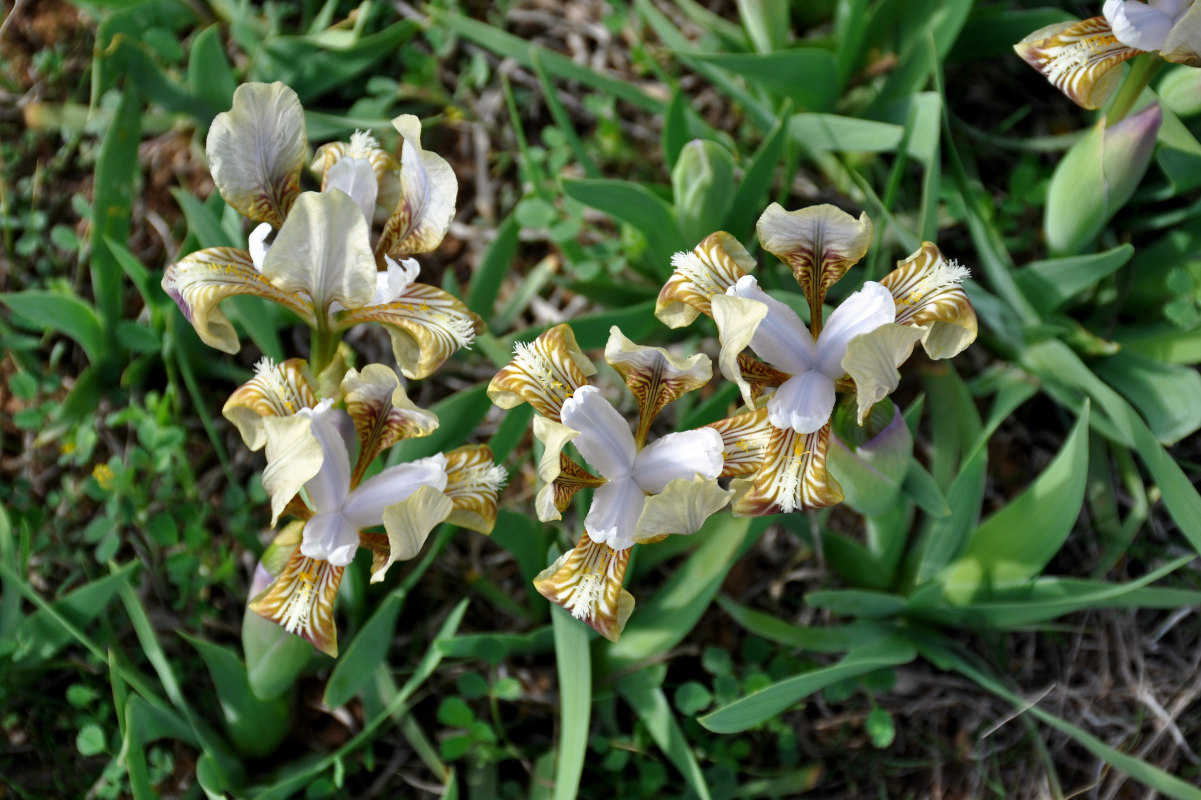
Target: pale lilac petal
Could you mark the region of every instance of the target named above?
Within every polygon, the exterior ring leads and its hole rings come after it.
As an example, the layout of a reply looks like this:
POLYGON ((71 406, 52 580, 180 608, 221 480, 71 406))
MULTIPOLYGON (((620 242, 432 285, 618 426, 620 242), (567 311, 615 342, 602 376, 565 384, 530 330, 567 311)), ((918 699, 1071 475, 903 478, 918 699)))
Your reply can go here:
POLYGON ((304 556, 329 562, 335 566, 346 566, 352 562, 359 543, 358 529, 344 517, 339 510, 317 514, 305 524, 301 546, 301 551, 304 556))
POLYGON ((715 479, 720 475, 723 465, 723 441, 721 435, 711 427, 668 434, 653 442, 637 454, 633 471, 633 478, 644 491, 651 494, 662 493, 671 480, 680 479, 691 480, 698 475, 708 479, 715 479))
POLYGON ((321 445, 324 456, 321 467, 317 474, 304 484, 314 510, 318 512, 340 510, 349 493, 350 471, 349 456, 345 441, 339 429, 338 416, 346 413, 331 408, 332 401, 324 400, 314 409, 300 409, 296 415, 312 417, 311 431, 321 445))
POLYGON ((773 426, 783 429, 791 428, 800 433, 807 434, 819 430, 830 418, 835 402, 835 384, 833 379, 817 370, 810 370, 786 380, 768 401, 768 418, 773 426))
POLYGON ((743 276, 736 284, 726 291, 728 295, 746 298, 764 303, 768 308, 767 314, 754 333, 750 346, 759 357, 778 369, 790 374, 796 374, 812 368, 815 364, 816 352, 812 336, 808 328, 795 311, 785 304, 771 297, 761 289, 753 276, 743 276))
POLYGON ((399 263, 389 256, 385 256, 386 271, 376 273, 376 291, 370 305, 384 305, 394 302, 416 278, 421 268, 415 259, 402 259, 399 263))
POLYGON ((433 456, 386 469, 357 486, 344 503, 343 512, 352 525, 359 529, 382 524, 384 509, 406 499, 421 486, 430 486, 442 492, 447 485, 446 458, 440 453, 433 456))
POLYGON ((379 186, 373 166, 367 158, 356 158, 344 157, 335 162, 327 171, 324 178, 323 191, 329 191, 335 189, 342 191, 351 197, 360 208, 369 227, 372 223, 379 186))
POLYGON ((248 247, 254 267, 261 273, 265 256, 269 247, 266 240, 274 230, 270 223, 262 223, 253 229, 248 238, 248 247))
POLYGON ((1121 0, 1107 0, 1103 12, 1110 25, 1115 37, 1126 46, 1146 51, 1153 51, 1161 49, 1165 43, 1173 21, 1172 14, 1140 2, 1132 2, 1121 0))
POLYGON ((634 465, 636 448, 633 436, 625 419, 593 386, 585 385, 576 389, 572 396, 564 401, 561 412, 562 423, 581 433, 572 441, 586 461, 599 471, 602 476, 610 480, 615 480, 629 475, 634 465))
POLYGON ((624 550, 634 544, 637 526, 646 502, 646 495, 633 479, 629 476, 616 480, 612 480, 595 490, 591 506, 585 520, 585 525, 589 536, 594 542, 607 544, 613 550, 624 550))
POLYGON ((858 335, 869 332, 884 324, 895 322, 896 304, 888 288, 877 282, 869 281, 864 284, 863 288, 847 297, 830 316, 822 330, 817 342, 817 368, 831 379, 838 379, 844 372, 841 363, 851 339, 858 335))

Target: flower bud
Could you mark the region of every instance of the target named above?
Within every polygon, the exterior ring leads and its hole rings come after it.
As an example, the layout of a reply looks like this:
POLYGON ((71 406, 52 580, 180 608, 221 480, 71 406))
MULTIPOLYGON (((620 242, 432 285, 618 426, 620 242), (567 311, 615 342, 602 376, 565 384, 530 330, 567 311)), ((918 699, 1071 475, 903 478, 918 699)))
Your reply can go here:
POLYGON ((872 516, 885 512, 895 503, 909 468, 913 446, 913 439, 903 417, 890 400, 886 399, 875 405, 862 426, 855 424, 855 410, 853 405, 840 405, 834 416, 834 434, 831 438, 827 458, 827 469, 842 487, 846 504, 862 514, 872 516))
POLYGON ((1150 162, 1163 116, 1158 103, 1108 127, 1101 121, 1069 149, 1054 171, 1048 192, 1044 225, 1049 246, 1057 253, 1070 254, 1077 252, 1094 239, 1109 220, 1127 203, 1143 177, 1150 162))
POLYGON ((725 148, 715 142, 696 139, 685 145, 672 171, 672 182, 678 223, 685 240, 691 244, 722 228, 732 205, 735 191, 733 158, 725 148))

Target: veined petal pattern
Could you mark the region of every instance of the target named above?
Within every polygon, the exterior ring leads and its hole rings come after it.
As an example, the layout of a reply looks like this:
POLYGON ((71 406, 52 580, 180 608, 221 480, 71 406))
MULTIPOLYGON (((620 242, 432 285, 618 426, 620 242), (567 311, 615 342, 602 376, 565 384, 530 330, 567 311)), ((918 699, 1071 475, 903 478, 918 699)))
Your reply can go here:
POLYGON ((712 376, 712 366, 709 358, 703 354, 696 354, 686 359, 675 357, 662 348, 641 346, 635 344, 625 337, 617 326, 612 326, 605 352, 605 359, 622 377, 639 406, 639 421, 635 433, 635 441, 640 445, 645 443, 651 423, 662 409, 685 394, 706 384, 712 376))
POLYGON ((969 274, 967 269, 945 258, 934 243, 926 242, 916 252, 903 261, 880 281, 892 293, 897 307, 896 322, 903 325, 920 326, 925 330, 922 339, 923 346, 930 358, 939 359, 955 356, 975 340, 978 326, 976 313, 960 283, 969 274))
POLYGON ((573 551, 564 554, 534 579, 535 588, 550 601, 561 606, 611 641, 617 642, 635 605, 633 596, 621 587, 630 554, 629 549, 616 551, 606 545, 595 543, 585 531, 573 551))
POLYGON ((443 493, 452 500, 453 510, 446 521, 485 534, 491 533, 496 521, 498 509, 498 493, 507 478, 506 469, 494 463, 492 451, 486 444, 462 446, 446 453, 447 485, 443 493))
POLYGON ((1100 108, 1114 91, 1121 77, 1121 71, 1114 68, 1141 52, 1118 41, 1105 18, 1099 16, 1080 21, 1054 24, 1035 31, 1013 46, 1016 53, 1077 104, 1088 109, 1100 108))
POLYGON ((762 461, 757 471, 749 477, 736 479, 731 486, 735 493, 732 509, 735 516, 757 516, 830 506, 843 500, 841 488, 826 470, 826 457, 831 426, 827 424, 819 430, 808 434, 801 434, 791 429, 772 428, 762 461))
POLYGON ((434 250, 442 241, 454 216, 458 187, 457 179, 450 165, 441 156, 421 149, 421 122, 415 115, 400 115, 391 122, 403 139, 400 173, 401 197, 387 222, 376 246, 376 254, 381 263, 385 255, 396 258, 434 250))
POLYGON ((336 567, 328 562, 305 557, 297 546, 282 572, 269 587, 248 605, 252 611, 282 626, 286 630, 305 639, 322 652, 332 657, 338 655, 337 634, 333 613, 334 602, 345 567, 336 567))
POLYGON ((487 389, 488 397, 499 407, 509 409, 527 401, 540 414, 553 421, 559 421, 562 403, 580 387, 588 383, 588 377, 596 373, 596 368, 580 349, 570 326, 562 323, 549 329, 530 343, 518 343, 515 347, 514 359, 493 377, 487 389))
POLYGON ((263 358, 256 365, 255 377, 235 390, 225 404, 221 412, 239 431, 246 446, 254 452, 266 445, 266 434, 263 422, 264 417, 290 416, 302 408, 312 408, 317 404, 312 377, 303 359, 288 359, 278 365, 268 358, 263 358))
POLYGON ((723 294, 743 276, 754 269, 755 263, 744 246, 728 233, 722 231, 709 235, 691 251, 675 253, 672 260, 674 271, 661 290, 656 301, 655 316, 670 327, 676 328, 688 325, 701 313, 712 316, 710 300, 713 296, 723 294))

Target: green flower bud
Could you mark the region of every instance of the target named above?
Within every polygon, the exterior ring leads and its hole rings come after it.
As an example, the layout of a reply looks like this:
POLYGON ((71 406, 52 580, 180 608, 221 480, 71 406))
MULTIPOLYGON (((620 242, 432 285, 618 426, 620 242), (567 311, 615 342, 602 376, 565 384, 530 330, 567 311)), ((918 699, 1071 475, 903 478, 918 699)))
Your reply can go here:
POLYGON ((735 188, 733 158, 725 148, 715 142, 697 139, 684 146, 672 172, 672 181, 677 219, 681 233, 689 244, 699 242, 711 233, 721 229, 732 207, 735 188))
POLYGON ((903 417, 890 400, 886 399, 875 405, 862 426, 855 424, 855 409, 853 405, 842 404, 836 410, 827 458, 827 469, 843 488, 846 504, 865 516, 874 516, 889 510, 896 502, 911 461, 913 439, 903 417))

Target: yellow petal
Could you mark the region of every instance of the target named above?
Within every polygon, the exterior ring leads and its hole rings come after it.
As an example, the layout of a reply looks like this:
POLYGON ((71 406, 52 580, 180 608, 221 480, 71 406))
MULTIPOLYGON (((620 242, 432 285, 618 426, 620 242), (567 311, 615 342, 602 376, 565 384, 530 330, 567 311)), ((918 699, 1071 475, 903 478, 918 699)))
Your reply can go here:
POLYGON ((299 177, 304 164, 306 142, 303 110, 295 91, 277 81, 270 84, 252 83, 239 86, 235 91, 231 109, 215 116, 206 140, 206 153, 217 188, 225 202, 250 219, 270 223, 277 229, 282 225, 299 191, 299 177))
POLYGON ((765 303, 743 297, 720 295, 712 298, 712 310, 721 343, 718 362, 722 375, 738 385, 746 405, 753 407, 757 396, 742 373, 739 357, 750 344, 756 331, 768 313, 768 307, 765 303))
POLYGON ((483 321, 455 297, 437 287, 413 282, 393 302, 343 311, 338 315, 337 328, 343 329, 365 322, 376 322, 384 325, 389 332, 394 354, 402 373, 410 379, 421 379, 428 376, 460 348, 470 346, 477 332, 483 329, 483 321))
POLYGON ((710 299, 714 294, 722 294, 741 277, 754 269, 755 263, 743 245, 725 231, 711 234, 689 253, 676 253, 672 260, 674 271, 661 290, 656 302, 655 316, 670 327, 677 328, 690 324, 701 313, 711 316, 710 299))
POLYGON ((573 461, 562 451, 567 442, 578 436, 579 432, 560 423, 542 416, 535 416, 533 422, 533 431, 536 438, 544 444, 544 451, 539 463, 538 474, 541 485, 535 500, 535 507, 538 518, 542 521, 561 520, 561 512, 566 509, 572 498, 581 488, 601 486, 606 482, 604 478, 597 478, 573 461))
POLYGON ((841 365, 854 382, 858 408, 858 420, 861 425, 873 406, 894 390, 899 383, 900 375, 896 368, 908 358, 914 346, 926 332, 923 328, 892 323, 886 323, 867 333, 854 337, 849 343, 841 365))
POLYGON ((317 402, 313 387, 315 383, 304 359, 289 359, 277 365, 265 357, 256 366, 255 376, 236 390, 225 403, 222 413, 239 431, 247 447, 255 452, 266 444, 266 436, 263 417, 291 416, 301 408, 314 408, 317 402))
POLYGON ((706 384, 712 376, 711 360, 705 354, 696 354, 686 359, 675 357, 662 348, 637 345, 624 336, 617 326, 612 326, 605 352, 605 359, 622 377, 639 406, 639 421, 635 434, 635 441, 640 446, 644 444, 652 421, 663 408, 685 394, 706 384))
POLYGON ((829 441, 830 427, 829 423, 811 434, 801 434, 791 429, 772 428, 759 469, 751 476, 734 480, 730 487, 736 492, 732 509, 735 516, 757 516, 830 506, 843 500, 841 488, 826 470, 826 457, 829 441))
POLYGON ((303 416, 265 417, 263 423, 265 431, 267 464, 262 475, 263 488, 271 499, 273 526, 290 502, 310 479, 317 475, 324 461, 324 452, 318 439, 312 432, 312 418, 303 416))
POLYGON ((444 493, 453 502, 453 509, 446 521, 488 535, 495 525, 498 507, 498 493, 507 476, 505 469, 493 462, 493 453, 487 445, 464 445, 447 453, 447 485, 444 493))
POLYGON ((721 435, 723 442, 723 470, 720 477, 733 477, 746 475, 755 471, 762 460, 774 428, 769 424, 767 406, 754 410, 723 419, 709 425, 721 435))
POLYGON ((662 493, 648 497, 637 527, 635 541, 641 543, 658 541, 672 534, 691 534, 699 530, 707 518, 728 504, 734 492, 721 488, 716 480, 698 477, 692 480, 677 479, 670 482, 662 493))
POLYGON ((408 397, 393 369, 380 364, 369 364, 360 372, 352 368, 348 370, 340 385, 348 414, 353 419, 360 446, 360 452, 351 485, 356 485, 364 470, 378 454, 401 440, 428 436, 438 428, 439 420, 434 413, 417 407, 408 397))
POLYGON ((192 324, 202 341, 210 346, 228 353, 237 353, 241 346, 235 330, 218 306, 222 300, 230 296, 252 294, 280 303, 295 313, 310 326, 317 325, 310 303, 276 287, 254 266, 249 252, 230 248, 210 248, 191 253, 167 268, 161 282, 162 288, 177 304, 187 320, 192 324))
POLYGON ((1039 29, 1014 45, 1016 53, 1077 104, 1088 109, 1099 109, 1114 91, 1121 77, 1121 71, 1115 68, 1142 51, 1124 45, 1115 38, 1105 17, 1094 17, 1077 22, 1059 23, 1039 29))
POLYGON ((404 141, 401 160, 400 179, 401 196, 386 224, 376 248, 377 257, 381 260, 385 254, 397 259, 414 254, 432 251, 441 243, 454 216, 458 185, 456 176, 448 163, 440 156, 423 150, 420 145, 421 123, 414 115, 402 115, 391 121, 393 125, 401 134, 404 141))
POLYGON ((821 317, 821 307, 829 287, 864 256, 872 241, 873 225, 865 212, 858 219, 831 205, 817 205, 789 212, 773 202, 757 221, 757 231, 762 246, 788 265, 808 298, 814 327, 813 334, 817 338, 821 317))
POLYGON ((570 326, 563 324, 550 328, 530 343, 517 343, 514 359, 494 376, 488 385, 487 394, 494 404, 507 410, 527 401, 542 415, 554 421, 559 421, 562 404, 578 387, 588 384, 588 377, 596 372, 596 368, 580 349, 570 326))
POLYGON ((283 627, 289 632, 300 636, 331 657, 338 655, 337 634, 333 613, 333 606, 345 567, 336 567, 327 562, 308 558, 296 547, 284 570, 266 590, 251 601, 248 608, 283 627))
POLYGON ((433 528, 448 517, 453 509, 453 501, 433 486, 423 485, 402 501, 385 509, 383 513, 383 520, 389 543, 388 555, 380 566, 373 565, 371 583, 382 581, 388 568, 397 561, 410 559, 416 556, 433 528))
POLYGON ((634 597, 621 587, 631 550, 616 551, 603 544, 594 543, 585 531, 574 549, 564 554, 534 579, 535 588, 550 601, 561 606, 611 641, 617 642, 634 607, 634 597))
POLYGON ((955 356, 975 340, 977 333, 977 317, 968 297, 959 284, 968 271, 953 261, 948 261, 934 244, 926 241, 916 252, 898 263, 898 267, 880 281, 892 293, 897 306, 896 322, 903 325, 920 326, 924 329, 922 346, 933 360, 955 356))

